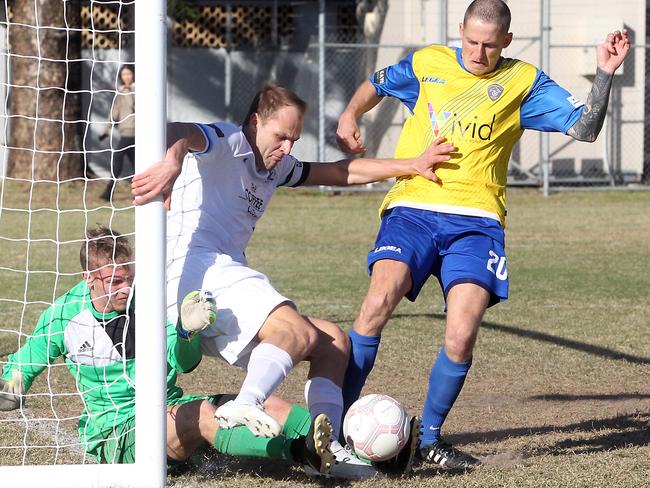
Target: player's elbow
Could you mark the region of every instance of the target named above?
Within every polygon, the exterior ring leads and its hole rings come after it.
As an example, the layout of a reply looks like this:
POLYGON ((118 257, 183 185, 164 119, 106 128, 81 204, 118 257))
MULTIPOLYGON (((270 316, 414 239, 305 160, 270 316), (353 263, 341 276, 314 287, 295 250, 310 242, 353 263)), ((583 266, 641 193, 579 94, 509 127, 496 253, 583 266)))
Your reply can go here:
POLYGON ((595 142, 601 129, 595 130, 588 130, 583 126, 576 124, 567 131, 567 135, 578 141, 583 142, 591 143, 595 142))

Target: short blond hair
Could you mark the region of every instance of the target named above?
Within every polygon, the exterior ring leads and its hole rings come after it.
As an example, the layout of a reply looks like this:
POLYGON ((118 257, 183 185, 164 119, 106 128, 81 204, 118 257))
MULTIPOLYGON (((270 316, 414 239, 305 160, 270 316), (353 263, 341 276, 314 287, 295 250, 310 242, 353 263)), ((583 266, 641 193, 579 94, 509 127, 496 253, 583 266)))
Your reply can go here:
POLYGON ((511 13, 509 8, 506 3, 501 0, 474 0, 468 7, 465 12, 463 23, 466 24, 470 18, 475 18, 485 23, 496 24, 501 32, 505 34, 509 32, 511 20, 511 13))

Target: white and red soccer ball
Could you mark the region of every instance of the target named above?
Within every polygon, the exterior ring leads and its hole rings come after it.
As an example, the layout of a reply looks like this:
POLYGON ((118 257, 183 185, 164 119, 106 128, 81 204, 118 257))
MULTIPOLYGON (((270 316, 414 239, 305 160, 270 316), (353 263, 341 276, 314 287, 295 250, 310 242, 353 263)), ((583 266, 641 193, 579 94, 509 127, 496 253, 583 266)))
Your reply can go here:
POLYGON ((343 434, 346 441, 359 457, 372 461, 383 461, 395 456, 405 445, 408 441, 410 426, 408 415, 403 406, 396 400, 389 396, 381 394, 371 394, 361 398, 351 405, 344 419, 343 426, 343 434))

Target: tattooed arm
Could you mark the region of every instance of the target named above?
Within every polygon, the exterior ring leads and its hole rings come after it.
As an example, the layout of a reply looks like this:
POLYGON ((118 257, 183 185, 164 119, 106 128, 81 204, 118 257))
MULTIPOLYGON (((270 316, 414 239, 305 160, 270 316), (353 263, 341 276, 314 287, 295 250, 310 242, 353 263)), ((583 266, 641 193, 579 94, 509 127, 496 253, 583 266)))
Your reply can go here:
POLYGON ((602 127, 606 115, 610 91, 614 74, 609 74, 598 68, 596 73, 591 91, 586 102, 581 116, 569 130, 567 134, 575 139, 580 141, 591 142, 595 141, 602 127))
POLYGON ((582 115, 566 133, 579 141, 594 142, 601 129, 605 118, 614 73, 623 62, 630 48, 630 44, 626 29, 622 32, 618 31, 609 34, 604 42, 597 47, 597 56, 598 66, 591 91, 586 102, 582 115))

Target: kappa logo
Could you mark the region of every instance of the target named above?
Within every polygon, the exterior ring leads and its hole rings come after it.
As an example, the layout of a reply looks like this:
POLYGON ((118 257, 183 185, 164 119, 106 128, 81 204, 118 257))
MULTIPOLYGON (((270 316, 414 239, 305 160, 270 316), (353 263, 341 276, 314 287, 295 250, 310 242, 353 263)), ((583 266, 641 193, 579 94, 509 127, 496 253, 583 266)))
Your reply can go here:
POLYGON ((489 97, 492 101, 496 101, 503 93, 504 89, 505 88, 498 84, 493 84, 487 87, 487 93, 489 97))
POLYGON ((431 126, 436 138, 445 125, 450 118, 452 114, 451 112, 444 112, 437 114, 433 107, 429 101, 428 106, 428 110, 430 117, 431 126))

